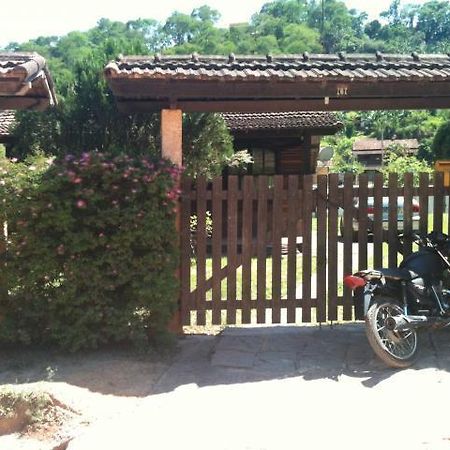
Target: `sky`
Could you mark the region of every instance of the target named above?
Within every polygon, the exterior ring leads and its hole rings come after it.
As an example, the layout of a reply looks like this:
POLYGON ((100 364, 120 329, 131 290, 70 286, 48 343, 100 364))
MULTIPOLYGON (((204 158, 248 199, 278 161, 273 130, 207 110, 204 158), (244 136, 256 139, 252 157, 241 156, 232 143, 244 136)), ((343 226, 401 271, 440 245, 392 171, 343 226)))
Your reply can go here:
MULTIPOLYGON (((95 26, 98 20, 103 17, 125 22, 131 19, 142 18, 152 18, 163 22, 174 10, 189 14, 194 8, 207 4, 221 13, 222 17, 220 25, 227 26, 231 23, 245 22, 269 0, 129 0, 122 2, 107 0, 81 0, 73 1, 61 0, 57 2, 53 0, 23 0, 21 1, 8 1, 2 11, 0 18, 0 48, 11 42, 23 42, 40 36, 63 35, 75 30, 84 31, 95 26)), ((370 18, 376 18, 380 12, 387 9, 392 0, 344 0, 348 7, 366 11, 370 18)), ((408 0, 402 2, 420 4, 426 0, 408 0)))

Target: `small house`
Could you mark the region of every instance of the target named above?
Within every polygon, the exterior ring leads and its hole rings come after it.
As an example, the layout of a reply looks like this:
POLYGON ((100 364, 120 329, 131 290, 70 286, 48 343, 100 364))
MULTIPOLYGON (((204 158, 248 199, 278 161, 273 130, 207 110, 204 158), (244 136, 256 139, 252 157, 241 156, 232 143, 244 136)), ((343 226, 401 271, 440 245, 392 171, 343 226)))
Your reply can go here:
POLYGON ((353 154, 360 163, 365 166, 366 171, 370 172, 379 171, 382 169, 384 155, 388 149, 394 146, 403 148, 407 154, 416 155, 419 148, 419 142, 415 139, 380 140, 373 138, 363 138, 355 141, 353 145, 353 154))
POLYGON ((294 112, 232 113, 221 113, 234 139, 234 147, 236 151, 246 149, 251 153, 254 162, 249 169, 249 173, 255 175, 264 174, 268 175, 311 174, 316 173, 317 158, 320 146, 320 136, 335 134, 343 126, 335 113, 323 111, 308 112, 304 111, 292 111, 294 112))

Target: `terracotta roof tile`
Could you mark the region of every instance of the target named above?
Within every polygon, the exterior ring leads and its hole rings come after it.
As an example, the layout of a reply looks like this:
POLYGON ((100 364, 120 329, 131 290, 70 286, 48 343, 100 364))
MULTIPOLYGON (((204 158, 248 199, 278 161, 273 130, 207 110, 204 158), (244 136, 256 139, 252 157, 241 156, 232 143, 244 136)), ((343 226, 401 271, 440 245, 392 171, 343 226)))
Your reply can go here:
POLYGON ((56 104, 56 97, 52 79, 48 70, 45 59, 36 53, 12 53, 0 52, 0 109, 21 109, 25 108, 34 109, 42 109, 50 105, 56 104))
POLYGON ((10 133, 10 130, 12 126, 15 122, 15 113, 16 112, 7 110, 8 111, 0 111, 0 138, 4 137, 9 137, 10 133))
POLYGON ((132 72, 144 77, 160 77, 199 79, 217 79, 225 76, 225 69, 232 76, 246 80, 267 77, 269 73, 271 78, 282 79, 289 79, 306 76, 319 81, 325 79, 340 79, 347 80, 356 78, 378 79, 408 79, 413 76, 441 79, 449 77, 450 57, 446 55, 313 55, 304 55, 270 56, 266 57, 254 56, 237 56, 233 57, 213 56, 189 56, 177 55, 149 57, 151 56, 124 57, 107 65, 106 70, 107 78, 126 76, 132 72))
POLYGON ((360 153, 368 152, 373 151, 380 150, 388 148, 392 144, 400 145, 412 151, 417 151, 419 147, 418 139, 400 139, 392 140, 386 139, 382 141, 374 138, 363 138, 355 141, 353 145, 353 152, 360 153))
POLYGON ((338 119, 336 114, 328 112, 310 112, 294 111, 292 112, 270 113, 222 113, 228 128, 233 131, 246 130, 279 129, 283 129, 330 128, 340 129, 343 125, 338 119))

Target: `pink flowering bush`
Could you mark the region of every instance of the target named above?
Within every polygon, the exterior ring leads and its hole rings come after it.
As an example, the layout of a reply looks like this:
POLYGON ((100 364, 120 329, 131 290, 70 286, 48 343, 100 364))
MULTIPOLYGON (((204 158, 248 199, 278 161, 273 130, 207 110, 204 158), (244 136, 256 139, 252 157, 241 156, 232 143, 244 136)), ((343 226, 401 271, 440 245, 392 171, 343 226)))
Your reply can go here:
POLYGON ((137 342, 163 333, 176 305, 177 285, 175 276, 178 260, 175 214, 179 193, 177 185, 181 171, 165 161, 154 161, 149 158, 123 155, 113 157, 100 153, 92 152, 76 157, 69 155, 62 159, 35 165, 9 162, 0 167, 0 199, 3 203, 2 218, 8 222, 7 268, 4 275, 10 294, 0 299, 0 339, 4 341, 30 343, 54 343, 71 350, 95 347, 105 342, 131 340, 137 342))

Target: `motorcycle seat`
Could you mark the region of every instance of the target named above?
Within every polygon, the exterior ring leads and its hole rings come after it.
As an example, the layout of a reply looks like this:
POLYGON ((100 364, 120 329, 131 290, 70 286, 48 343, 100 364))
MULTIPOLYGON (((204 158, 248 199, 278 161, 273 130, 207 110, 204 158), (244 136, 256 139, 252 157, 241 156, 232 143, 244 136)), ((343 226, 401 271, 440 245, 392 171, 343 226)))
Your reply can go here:
POLYGON ((418 275, 414 272, 406 269, 396 268, 381 268, 383 269, 379 269, 379 271, 386 279, 390 279, 396 281, 410 281, 418 277, 418 275))

